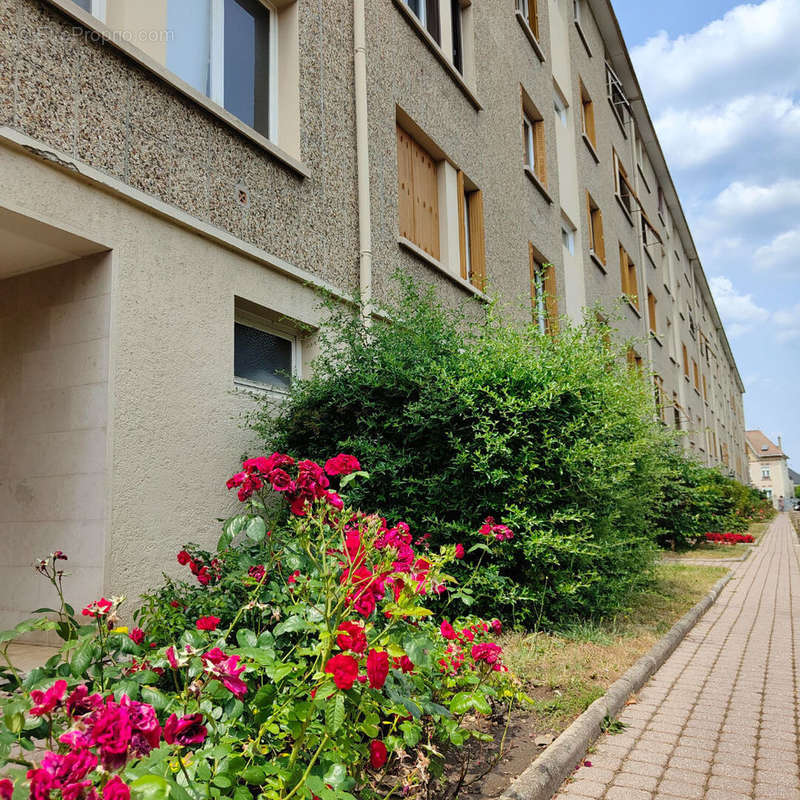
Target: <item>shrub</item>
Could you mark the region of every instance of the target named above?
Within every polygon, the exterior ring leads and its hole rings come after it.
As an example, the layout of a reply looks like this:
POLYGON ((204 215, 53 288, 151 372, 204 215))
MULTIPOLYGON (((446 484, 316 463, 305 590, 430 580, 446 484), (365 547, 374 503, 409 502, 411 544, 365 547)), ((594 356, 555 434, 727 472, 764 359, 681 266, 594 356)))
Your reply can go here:
POLYGON ((733 544, 746 543, 750 544, 754 542, 754 538, 752 535, 733 532, 727 532, 723 533, 717 532, 707 532, 704 539, 709 542, 724 544, 733 544))
MULTIPOLYGON (((272 447, 316 456, 346 448, 361 454, 372 476, 353 491, 354 502, 429 531, 433 545, 453 545, 482 522, 487 511, 507 521, 518 535, 501 554, 480 568, 471 588, 472 608, 530 626, 540 618, 549 623, 575 615, 593 616, 611 613, 624 606, 635 587, 647 579, 654 549, 649 517, 662 480, 660 458, 667 435, 654 419, 649 382, 630 370, 606 342, 607 330, 591 321, 579 326, 563 323, 557 337, 542 335, 534 326, 518 329, 502 323, 496 314, 471 306, 446 311, 433 296, 406 285, 386 314, 394 323, 365 326, 360 316, 332 310, 311 379, 296 382, 280 412, 265 404, 251 424, 272 447)), ((463 570, 475 567, 476 553, 466 557, 463 570)))
POLYGON ((745 531, 751 522, 769 518, 774 512, 769 504, 762 500, 758 492, 721 473, 718 469, 702 466, 673 449, 664 453, 664 462, 668 469, 667 477, 655 502, 654 524, 659 543, 663 546, 678 549, 686 549, 704 540, 705 532, 711 530, 745 531))
MULTIPOLYGON (((64 800, 157 800, 198 798, 340 800, 387 797, 394 792, 420 798, 441 772, 444 749, 487 737, 468 722, 473 715, 489 715, 496 703, 520 697, 491 636, 499 627, 475 618, 434 622, 425 601, 454 587, 446 572, 456 557, 456 548, 414 547, 409 527, 347 508, 330 481, 346 485, 359 465, 352 457, 337 456, 322 467, 277 454, 248 460, 230 482, 245 507, 225 523, 216 553, 186 547, 177 557, 191 574, 191 582, 171 581, 148 597, 133 631, 119 625, 123 597, 103 598, 88 605, 78 619, 61 594, 64 553, 55 553, 37 566, 56 588, 62 601, 54 619, 32 620, 0 635, 0 650, 7 660, 9 643, 16 635, 37 628, 59 630, 66 640, 61 652, 24 678, 9 663, 0 726, 0 768, 10 767, 0 785, 0 797, 50 798, 55 791, 64 800), (292 512, 281 525, 271 526, 272 490, 285 497, 292 512)), ((478 547, 490 548, 479 536, 478 547)))

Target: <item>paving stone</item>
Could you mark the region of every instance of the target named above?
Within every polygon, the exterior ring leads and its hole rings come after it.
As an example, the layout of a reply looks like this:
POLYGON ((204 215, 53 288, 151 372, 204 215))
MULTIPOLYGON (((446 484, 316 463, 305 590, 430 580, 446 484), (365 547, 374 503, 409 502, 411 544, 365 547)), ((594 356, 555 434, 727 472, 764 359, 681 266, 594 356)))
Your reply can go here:
POLYGON ((605 800, 651 800, 652 792, 648 791, 619 786, 615 786, 608 789, 605 795, 605 800))

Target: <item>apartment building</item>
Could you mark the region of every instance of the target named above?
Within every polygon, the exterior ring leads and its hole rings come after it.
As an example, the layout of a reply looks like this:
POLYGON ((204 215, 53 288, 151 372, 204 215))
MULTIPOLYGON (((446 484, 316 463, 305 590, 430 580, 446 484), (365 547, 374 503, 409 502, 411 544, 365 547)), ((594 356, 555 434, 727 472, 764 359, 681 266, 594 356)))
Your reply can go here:
POLYGON ((445 300, 499 296, 513 319, 556 333, 559 318, 580 319, 587 306, 608 319, 653 388, 655 413, 685 434, 685 446, 700 459, 745 478, 743 387, 609 0, 14 0, 0 0, 0 367, 0 547, 0 627, 46 602, 26 568, 35 557, 59 547, 70 554, 76 605, 105 590, 135 595, 147 575, 171 567, 179 541, 214 541, 214 521, 230 502, 223 482, 250 441, 238 419, 259 393, 280 400, 289 373, 302 376, 314 355, 320 289, 348 304, 357 292, 370 303, 384 298, 397 271, 434 285, 445 300))
POLYGON ((760 430, 747 430, 746 435, 750 483, 764 493, 765 497, 770 500, 775 508, 781 510, 791 510, 794 493, 794 484, 788 466, 788 457, 782 449, 782 443, 780 435, 776 445, 760 430))

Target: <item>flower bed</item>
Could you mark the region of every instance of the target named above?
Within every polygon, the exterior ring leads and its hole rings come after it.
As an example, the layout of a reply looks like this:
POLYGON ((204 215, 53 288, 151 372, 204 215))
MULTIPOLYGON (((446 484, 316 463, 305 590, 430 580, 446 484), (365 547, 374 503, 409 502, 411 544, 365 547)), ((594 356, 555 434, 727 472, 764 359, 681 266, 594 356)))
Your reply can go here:
POLYGON ((456 587, 446 570, 467 551, 488 555, 514 534, 488 518, 473 544, 428 549, 425 536, 414 540, 408 526, 347 508, 339 492, 362 473, 355 457, 341 455, 321 465, 277 454, 249 460, 228 482, 243 504, 242 512, 226 521, 215 553, 189 545, 178 553, 178 562, 188 568, 191 582, 169 580, 146 598, 132 629, 119 624, 124 597, 100 598, 77 614, 63 599, 64 554, 58 551, 36 566, 50 580, 62 601, 49 617, 30 620, 0 635, 0 651, 8 664, 0 736, 0 799, 153 800, 200 798, 338 800, 423 796, 442 775, 445 750, 485 736, 471 721, 521 697, 517 682, 503 664, 501 648, 491 639, 501 625, 474 618, 434 620, 425 599, 455 596, 469 587, 456 587), (34 628, 56 630, 65 641, 61 652, 23 678, 7 659, 9 642, 34 628), (284 498, 291 513, 276 515, 273 492, 284 498))
POLYGON ((733 532, 706 532, 705 537, 706 541, 715 543, 732 545, 744 543, 749 544, 754 543, 754 537, 749 534, 744 534, 733 532))

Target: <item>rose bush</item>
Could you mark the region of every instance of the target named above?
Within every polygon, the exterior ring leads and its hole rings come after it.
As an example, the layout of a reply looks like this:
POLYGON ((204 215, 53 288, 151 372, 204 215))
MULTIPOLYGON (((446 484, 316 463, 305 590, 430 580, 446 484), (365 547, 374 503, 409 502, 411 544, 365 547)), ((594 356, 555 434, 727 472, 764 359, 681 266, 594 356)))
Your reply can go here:
MULTIPOLYGON (((489 738, 470 721, 520 697, 516 682, 503 665, 501 648, 491 640, 500 624, 475 618, 435 621, 425 601, 457 592, 447 568, 458 556, 453 545, 431 552, 424 537, 414 541, 408 526, 347 508, 339 492, 361 471, 357 459, 343 453, 322 466, 277 454, 248 460, 230 482, 244 507, 225 524, 215 553, 188 546, 178 553, 178 561, 189 570, 189 581, 170 581, 146 598, 132 630, 119 624, 123 597, 99 598, 78 615, 63 601, 61 555, 42 560, 37 568, 58 588, 61 604, 53 618, 34 619, 0 635, 0 651, 6 663, 0 749, 1 797, 80 800, 151 800, 199 798, 336 800, 423 796, 441 775, 446 753, 473 738, 489 738), (59 630, 65 646, 44 665, 23 677, 8 659, 8 645, 16 636, 37 628, 59 630), (272 526, 273 492, 285 499, 292 513, 283 523, 272 526)), ((514 536, 509 528, 489 518, 466 549, 486 555, 514 536)))

